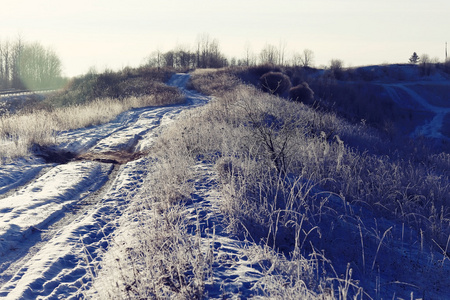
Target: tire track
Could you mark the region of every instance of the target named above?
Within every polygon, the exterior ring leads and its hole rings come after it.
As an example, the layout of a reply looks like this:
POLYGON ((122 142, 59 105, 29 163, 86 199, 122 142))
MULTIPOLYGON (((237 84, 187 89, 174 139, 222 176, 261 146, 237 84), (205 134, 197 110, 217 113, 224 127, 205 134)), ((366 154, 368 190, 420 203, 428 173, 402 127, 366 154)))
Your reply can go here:
POLYGON ((416 111, 424 111, 432 113, 436 115, 430 121, 416 127, 410 136, 416 137, 421 135, 444 140, 450 141, 450 138, 442 134, 443 130, 444 120, 447 115, 450 114, 450 108, 432 105, 426 99, 404 84, 385 84, 384 86, 393 101, 397 103, 400 107, 416 111))
MULTIPOLYGON (((153 144, 153 140, 167 123, 173 121, 183 109, 202 104, 207 101, 188 98, 188 102, 183 105, 164 107, 152 107, 131 110, 122 114, 112 122, 99 126, 62 133, 58 137, 60 144, 55 147, 55 151, 70 151, 92 155, 86 157, 80 156, 64 164, 47 164, 50 168, 38 176, 29 176, 30 182, 18 188, 22 182, 15 183, 17 191, 0 201, 0 211, 2 203, 24 203, 13 208, 5 204, 3 208, 5 213, 0 215, 0 221, 19 220, 15 229, 21 237, 16 241, 11 241, 11 229, 5 231, 3 243, 11 249, 0 260, 0 298, 15 299, 29 298, 52 299, 60 298, 71 299, 78 299, 83 287, 89 287, 90 272, 96 272, 88 266, 100 266, 100 254, 109 247, 108 243, 118 226, 118 220, 127 206, 142 186, 150 162, 149 158, 139 156, 129 160, 122 161, 122 164, 97 162, 98 157, 106 154, 120 156, 137 151, 148 151, 153 144), (35 212, 37 222, 30 222, 35 212), (28 217, 31 225, 23 226, 28 217)), ((186 84, 189 75, 176 75, 173 84, 186 84)))

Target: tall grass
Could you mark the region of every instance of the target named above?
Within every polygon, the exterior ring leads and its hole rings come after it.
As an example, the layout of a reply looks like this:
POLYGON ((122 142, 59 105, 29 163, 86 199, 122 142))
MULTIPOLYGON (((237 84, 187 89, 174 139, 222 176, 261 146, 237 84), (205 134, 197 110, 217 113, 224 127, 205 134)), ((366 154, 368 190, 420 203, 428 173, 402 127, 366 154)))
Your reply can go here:
POLYGON ((126 227, 126 234, 119 234, 110 246, 110 250, 103 256, 102 269, 96 271, 93 275, 94 281, 93 286, 88 295, 94 299, 202 299, 206 277, 206 273, 209 268, 209 263, 198 242, 187 233, 187 223, 183 216, 183 212, 179 205, 174 205, 166 209, 156 208, 151 203, 143 201, 132 207, 140 211, 125 216, 138 220, 136 222, 126 227))
MULTIPOLYGON (((223 73, 200 75, 193 79, 192 85, 208 92, 208 83, 214 81, 214 76, 227 85, 219 88, 214 102, 197 112, 192 121, 182 122, 183 138, 178 138, 190 149, 214 162, 221 177, 221 182, 224 199, 222 209, 227 216, 230 229, 238 234, 249 236, 285 253, 293 252, 296 231, 303 246, 302 251, 310 252, 314 249, 310 244, 328 248, 326 240, 342 235, 343 241, 352 242, 352 238, 359 239, 361 222, 368 214, 374 217, 376 229, 382 232, 389 232, 388 236, 374 235, 366 231, 362 249, 372 246, 371 254, 361 255, 367 259, 370 255, 372 266, 387 259, 378 253, 381 246, 399 238, 398 226, 391 230, 384 220, 377 223, 378 218, 404 224, 417 234, 408 242, 425 244, 439 252, 446 248, 450 234, 450 209, 448 196, 450 192, 448 172, 444 166, 448 166, 448 153, 436 155, 413 143, 415 151, 397 145, 364 124, 353 125, 337 117, 332 113, 327 113, 261 93, 255 89, 240 85, 238 81, 225 79, 231 76, 223 73), (341 232, 339 228, 346 228, 346 232, 341 232)), ((365 273, 366 281, 375 280, 378 276, 373 269, 371 274, 365 273)), ((359 254, 351 268, 357 268, 364 263, 359 254)), ((328 249, 331 256, 338 259, 336 250, 328 249)), ((338 250, 353 255, 348 247, 344 250, 337 246, 338 250)))
POLYGON ((32 144, 39 144, 43 145, 48 144, 57 143, 57 132, 101 124, 112 120, 119 114, 132 108, 149 106, 168 105, 184 102, 184 97, 179 93, 175 93, 168 97, 163 99, 159 96, 151 95, 121 99, 103 98, 105 99, 97 99, 83 105, 77 105, 57 108, 50 110, 38 110, 25 113, 17 114, 4 115, 0 117, 0 156, 3 161, 29 155, 32 144))
POLYGON ((175 147, 175 142, 163 135, 154 147, 148 166, 149 170, 142 189, 132 200, 124 215, 120 219, 119 228, 114 240, 110 240, 109 250, 103 255, 101 270, 94 268, 92 275, 93 283, 92 287, 85 295, 91 299, 202 299, 205 285, 209 278, 209 271, 213 262, 200 241, 200 236, 205 232, 196 231, 192 236, 188 227, 192 226, 183 207, 184 201, 189 200, 193 187, 194 172, 192 166, 194 162, 187 152, 186 148, 175 147))
MULTIPOLYGON (((198 138, 209 136, 204 133, 215 129, 204 127, 203 119, 197 119, 199 110, 184 112, 177 122, 167 127, 155 143, 150 160, 148 174, 140 193, 134 198, 126 212, 122 217, 118 233, 110 243, 109 250, 103 255, 102 268, 95 268, 92 273, 93 283, 86 296, 96 299, 203 299, 208 286, 214 282, 212 270, 219 263, 221 258, 215 255, 214 242, 206 242, 201 239, 208 235, 207 228, 195 224, 184 208, 184 204, 191 201, 191 196, 195 189, 195 181, 205 175, 196 166, 200 161, 217 156, 214 154, 199 157, 199 153, 210 153, 204 149, 213 150, 221 140, 204 140, 201 144, 198 138), (191 130, 195 126, 198 130, 191 130)), ((301 241, 298 239, 294 260, 292 260, 264 245, 251 244, 241 250, 249 264, 257 265, 262 272, 261 278, 252 288, 252 292, 262 298, 279 299, 302 296, 306 299, 334 299, 332 284, 323 280, 316 269, 324 260, 304 258, 300 252, 301 241)), ((226 143, 222 147, 233 147, 239 145, 226 143)), ((220 174, 228 171, 218 170, 220 174)), ((230 133, 226 131, 224 138, 230 133)), ((237 129, 234 134, 240 134, 237 129)), ((214 119, 219 116, 210 116, 214 119)))

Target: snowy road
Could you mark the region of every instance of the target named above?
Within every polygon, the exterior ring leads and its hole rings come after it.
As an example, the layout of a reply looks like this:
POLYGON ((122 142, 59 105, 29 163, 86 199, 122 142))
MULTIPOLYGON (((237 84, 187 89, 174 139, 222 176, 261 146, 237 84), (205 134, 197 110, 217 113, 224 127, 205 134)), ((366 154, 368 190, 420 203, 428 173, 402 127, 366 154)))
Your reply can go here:
POLYGON ((415 111, 424 111, 433 113, 434 117, 428 122, 417 126, 411 134, 412 137, 422 136, 421 135, 434 138, 450 141, 450 137, 446 136, 442 134, 443 130, 444 120, 447 114, 450 114, 450 107, 444 104, 449 102, 448 95, 441 96, 441 105, 437 105, 433 103, 428 99, 414 90, 414 86, 444 86, 448 87, 450 83, 446 82, 420 82, 412 84, 385 84, 383 85, 391 98, 394 101, 401 107, 415 111))
MULTIPOLYGON (((73 152, 90 159, 73 161, 63 164, 46 163, 42 158, 32 157, 0 166, 0 298, 11 299, 75 299, 88 274, 86 259, 96 259, 100 246, 107 247, 106 239, 116 228, 118 218, 124 210, 128 202, 140 186, 146 173, 148 161, 145 157, 131 159, 122 165, 91 160, 96 157, 116 155, 118 157, 125 153, 146 152, 161 129, 173 120, 184 109, 201 105, 207 102, 207 98, 184 90, 187 97, 187 103, 183 105, 134 109, 120 115, 112 122, 98 126, 59 133, 56 149, 73 152)), ((185 74, 176 74, 168 84, 184 89, 189 76, 185 74)))

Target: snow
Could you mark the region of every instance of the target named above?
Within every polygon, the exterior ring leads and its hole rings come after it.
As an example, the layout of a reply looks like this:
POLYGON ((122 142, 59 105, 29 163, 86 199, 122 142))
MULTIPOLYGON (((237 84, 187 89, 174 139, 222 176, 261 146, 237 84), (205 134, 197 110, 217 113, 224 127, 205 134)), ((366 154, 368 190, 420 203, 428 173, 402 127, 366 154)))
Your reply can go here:
POLYGON ((0 166, 0 195, 1 195, 15 188, 24 184, 34 177, 46 167, 44 163, 38 159, 20 159, 7 165, 0 166))
POLYGON ((229 235, 224 228, 223 215, 219 208, 221 199, 221 195, 217 188, 217 175, 212 170, 212 165, 199 163, 197 166, 198 171, 202 174, 202 178, 196 180, 194 193, 192 195, 192 202, 186 205, 186 211, 191 223, 201 228, 192 228, 192 233, 196 230, 202 232, 202 243, 205 248, 213 248, 213 255, 217 258, 212 267, 213 271, 212 273, 213 280, 205 288, 205 292, 210 299, 215 299, 232 298, 238 295, 245 298, 251 297, 253 293, 250 288, 263 276, 260 270, 255 268, 243 254, 243 250, 252 243, 241 241, 237 238, 229 235))
MULTIPOLYGON (((95 259, 101 250, 107 248, 106 238, 116 230, 119 218, 126 207, 128 202, 139 188, 148 168, 148 158, 142 158, 119 166, 111 164, 92 161, 73 161, 66 164, 48 164, 35 156, 11 162, 0 166, 0 245, 0 298, 13 299, 76 299, 89 274, 86 256, 95 259)), ((56 148, 78 154, 124 150, 129 151, 147 151, 155 138, 163 127, 173 121, 182 110, 206 103, 208 98, 186 91, 188 100, 186 104, 163 107, 150 107, 133 109, 123 113, 114 120, 105 124, 59 133, 56 148)), ((187 74, 178 74, 168 83, 183 88, 189 79, 187 74)))
MULTIPOLYGON (((424 85, 437 86, 450 86, 449 81, 421 81, 423 82, 406 83, 384 84, 383 85, 393 101, 401 107, 408 110, 430 112, 435 116, 424 124, 418 124, 414 130, 410 135, 414 138, 420 136, 424 136, 444 140, 450 141, 450 138, 442 134, 444 121, 445 116, 450 113, 450 107, 443 105, 442 106, 432 105, 429 100, 412 89, 418 85, 426 86, 424 85)), ((448 98, 446 99, 442 99, 442 104, 448 103, 448 98)), ((448 95, 445 95, 441 98, 448 97, 448 95)))
POLYGON ((0 255, 4 255, 16 247, 19 242, 33 232, 40 229, 59 216, 72 204, 81 198, 82 193, 88 191, 91 185, 104 181, 111 167, 92 162, 77 162, 64 165, 60 165, 53 168, 42 176, 27 186, 21 189, 11 196, 3 199, 0 203, 0 212, 2 213, 0 223, 0 235, 2 239, 0 242, 0 255))

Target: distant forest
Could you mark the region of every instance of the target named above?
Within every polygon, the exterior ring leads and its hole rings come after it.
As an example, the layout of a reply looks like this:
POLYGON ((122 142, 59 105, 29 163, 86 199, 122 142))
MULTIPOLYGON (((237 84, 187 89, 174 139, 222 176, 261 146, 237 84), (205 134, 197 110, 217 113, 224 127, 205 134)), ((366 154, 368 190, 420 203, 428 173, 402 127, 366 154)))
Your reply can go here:
POLYGON ((286 43, 280 42, 278 46, 270 44, 266 44, 262 50, 257 54, 253 52, 249 44, 245 45, 244 52, 244 57, 238 59, 234 58, 229 59, 221 52, 219 42, 216 38, 211 38, 207 33, 199 36, 193 48, 180 45, 167 52, 155 51, 145 60, 147 65, 160 68, 165 67, 180 69, 213 68, 220 68, 230 66, 244 66, 269 65, 276 65, 280 66, 289 64, 306 67, 313 66, 314 54, 312 50, 306 49, 301 53, 297 52, 292 55, 288 61, 286 52, 286 43))
POLYGON ((64 80, 61 75, 62 71, 62 64, 59 58, 53 50, 49 48, 45 48, 40 44, 36 42, 32 43, 25 42, 20 36, 14 41, 0 41, 0 89, 4 90, 13 89, 23 89, 32 90, 59 88, 64 80))

